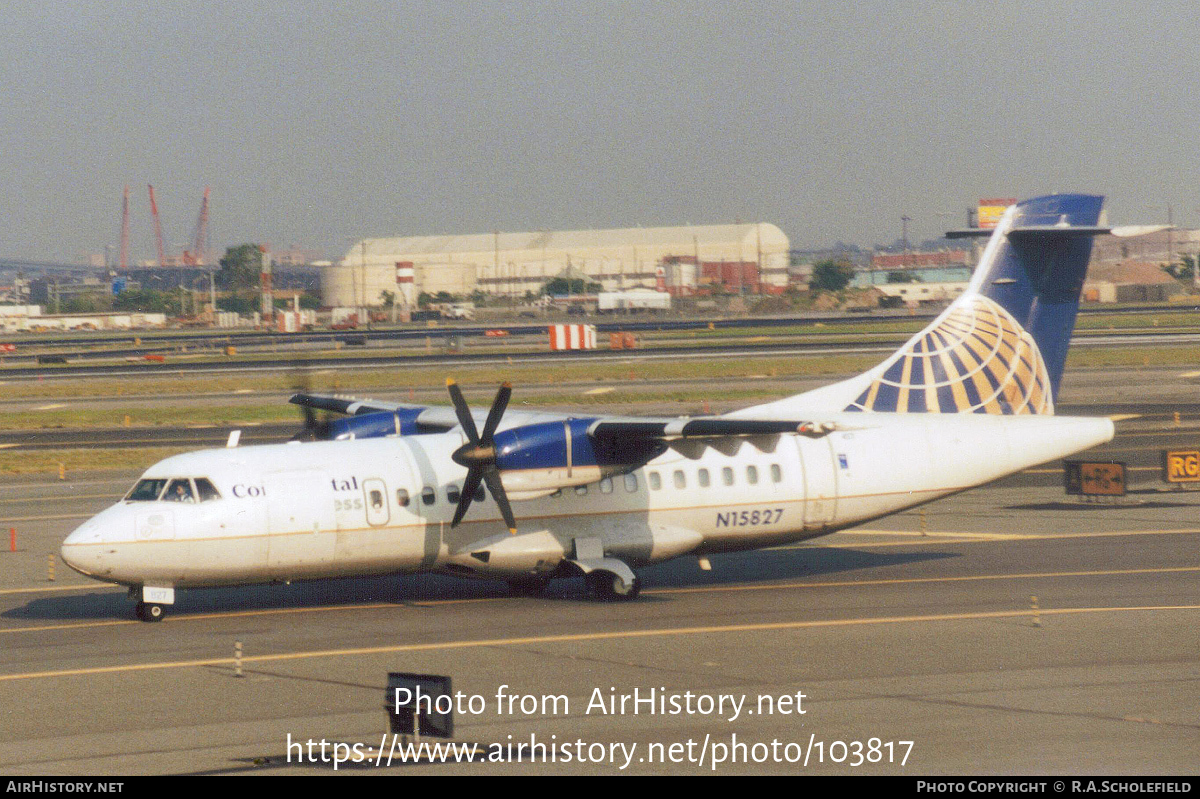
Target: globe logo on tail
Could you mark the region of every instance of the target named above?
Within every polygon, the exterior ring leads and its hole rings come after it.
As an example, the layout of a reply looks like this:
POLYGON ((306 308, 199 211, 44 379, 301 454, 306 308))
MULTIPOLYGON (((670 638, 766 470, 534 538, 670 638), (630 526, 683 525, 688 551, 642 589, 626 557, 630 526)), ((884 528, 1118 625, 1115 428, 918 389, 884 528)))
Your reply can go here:
POLYGON ((1053 414, 1053 404, 1047 368, 1032 336, 1001 306, 981 294, 962 299, 943 316, 881 366, 881 371, 846 410, 911 413, 1053 414))

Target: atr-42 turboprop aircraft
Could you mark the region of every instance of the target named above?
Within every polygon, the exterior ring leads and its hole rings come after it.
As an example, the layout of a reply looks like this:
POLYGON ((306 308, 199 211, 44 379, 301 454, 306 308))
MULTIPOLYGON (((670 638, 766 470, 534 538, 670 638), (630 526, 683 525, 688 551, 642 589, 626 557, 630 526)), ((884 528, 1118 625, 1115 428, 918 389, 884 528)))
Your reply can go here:
POLYGON ((88 577, 129 586, 140 618, 157 620, 181 588, 425 571, 503 579, 524 590, 540 589, 551 577, 584 575, 591 590, 609 599, 632 599, 640 589, 633 569, 688 554, 708 567, 708 554, 771 546, 819 536, 943 497, 1111 440, 1111 420, 1052 415, 1094 236, 1100 233, 1102 197, 1056 194, 1013 205, 994 229, 967 291, 932 323, 874 369, 844 382, 722 416, 645 418, 505 412, 511 389, 504 385, 486 416, 471 413, 451 380, 452 409, 304 394, 292 398, 308 415, 304 440, 275 445, 211 449, 169 458, 149 468, 125 498, 73 531, 60 550, 65 563, 88 577), (313 408, 346 415, 318 423, 313 408))

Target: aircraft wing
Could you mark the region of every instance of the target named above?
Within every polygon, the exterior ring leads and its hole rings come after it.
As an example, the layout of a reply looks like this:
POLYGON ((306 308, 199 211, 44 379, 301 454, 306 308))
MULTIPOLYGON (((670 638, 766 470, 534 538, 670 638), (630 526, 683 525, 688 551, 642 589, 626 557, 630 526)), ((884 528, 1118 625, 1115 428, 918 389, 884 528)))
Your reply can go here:
MULTIPOLYGON (((353 416, 386 413, 399 417, 405 425, 405 429, 393 431, 408 433, 416 432, 427 433, 446 431, 459 425, 459 421, 453 408, 448 406, 432 406, 357 398, 337 395, 299 393, 292 396, 288 402, 305 407, 353 416)), ((571 417, 567 414, 514 409, 506 412, 498 430, 545 422, 561 421, 571 417)), ((470 412, 480 428, 486 422, 487 410, 470 412)), ((363 433, 359 432, 357 437, 363 437, 363 433)))
MULTIPOLYGON (((670 442, 687 439, 765 436, 796 433, 810 437, 820 437, 840 428, 834 423, 817 421, 739 418, 724 416, 682 417, 641 417, 607 416, 585 419, 575 415, 553 412, 538 412, 515 409, 505 413, 498 431, 552 422, 586 421, 586 434, 595 441, 613 444, 640 441, 670 442)), ((353 416, 383 413, 401 416, 408 429, 399 432, 439 432, 449 430, 460 424, 453 407, 420 405, 332 395, 303 393, 292 396, 289 402, 305 407, 353 416)), ((484 421, 486 413, 472 412, 478 426, 484 421)))
POLYGON ((798 433, 806 435, 825 434, 832 431, 832 426, 806 421, 766 420, 720 417, 678 417, 656 418, 630 417, 605 417, 597 420, 588 428, 588 435, 596 439, 623 439, 638 438, 668 441, 679 439, 771 435, 787 433, 798 433))
POLYGON ((299 393, 294 395, 289 399, 290 403, 310 408, 335 412, 350 415, 355 415, 381 411, 392 411, 416 409, 422 410, 428 407, 416 405, 347 397, 335 395, 299 393))

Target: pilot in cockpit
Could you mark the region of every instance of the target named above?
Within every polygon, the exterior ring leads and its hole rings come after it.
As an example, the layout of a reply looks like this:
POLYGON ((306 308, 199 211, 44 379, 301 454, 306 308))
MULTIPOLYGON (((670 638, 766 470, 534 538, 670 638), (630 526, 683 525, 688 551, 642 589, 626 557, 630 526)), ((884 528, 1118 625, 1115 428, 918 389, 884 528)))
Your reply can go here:
POLYGON ((195 499, 189 481, 185 480, 175 480, 163 499, 167 501, 194 503, 195 499))

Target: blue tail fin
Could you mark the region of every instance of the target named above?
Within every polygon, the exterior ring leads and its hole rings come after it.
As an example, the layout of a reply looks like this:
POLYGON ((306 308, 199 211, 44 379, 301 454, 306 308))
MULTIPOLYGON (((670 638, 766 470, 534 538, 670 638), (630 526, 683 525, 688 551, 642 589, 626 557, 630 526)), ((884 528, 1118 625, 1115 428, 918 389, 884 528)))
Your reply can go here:
POLYGON ((1014 206, 1006 237, 994 236, 971 288, 1003 308, 1033 339, 1048 372, 1053 396, 1057 396, 1092 247, 1092 236, 1108 231, 1099 227, 1103 197, 1084 195, 1054 195, 1026 201, 1014 206))
POLYGON ((859 389, 845 411, 1024 414, 1052 414, 1092 247, 1092 237, 1108 230, 1099 226, 1103 197, 1084 195, 1054 195, 1025 201, 1011 207, 993 232, 968 289, 940 317, 877 368, 841 385, 849 388, 858 381, 859 389))
POLYGON ((939 317, 880 364, 855 378, 731 414, 751 418, 808 418, 823 412, 1052 414, 1094 237, 1110 230, 1099 226, 1103 197, 1087 195, 1054 195, 1025 201, 1010 207, 993 232, 967 290, 939 317))

